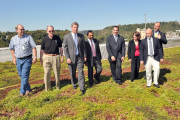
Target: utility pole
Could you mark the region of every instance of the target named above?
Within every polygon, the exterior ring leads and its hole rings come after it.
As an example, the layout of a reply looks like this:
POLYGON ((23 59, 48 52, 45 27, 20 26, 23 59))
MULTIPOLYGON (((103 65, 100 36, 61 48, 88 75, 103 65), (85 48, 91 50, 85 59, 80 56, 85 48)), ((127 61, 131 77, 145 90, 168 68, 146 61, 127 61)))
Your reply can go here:
POLYGON ((146 13, 145 15, 145 37, 146 35, 146 13))

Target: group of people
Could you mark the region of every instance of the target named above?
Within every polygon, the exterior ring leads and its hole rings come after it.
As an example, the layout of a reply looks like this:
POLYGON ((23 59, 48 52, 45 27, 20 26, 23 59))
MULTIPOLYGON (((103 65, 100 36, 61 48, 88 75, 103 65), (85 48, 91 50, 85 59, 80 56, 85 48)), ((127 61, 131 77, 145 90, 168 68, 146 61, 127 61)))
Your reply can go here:
MULTIPOLYGON (((102 71, 101 59, 102 59, 98 40, 94 39, 93 31, 89 30, 87 33, 87 38, 85 41, 83 35, 78 32, 79 25, 76 21, 71 24, 71 32, 64 36, 63 45, 59 36, 54 35, 54 27, 50 25, 46 29, 47 34, 42 40, 40 54, 40 64, 43 65, 44 71, 44 75, 45 91, 51 88, 51 69, 52 67, 55 77, 56 89, 60 89, 60 67, 63 62, 63 49, 65 55, 69 70, 71 78, 71 82, 74 89, 77 89, 77 81, 83 95, 85 92, 85 81, 83 69, 85 64, 88 68, 88 73, 89 85, 92 87, 94 83, 93 77, 98 81, 96 82, 101 82, 100 75, 102 71), (78 70, 78 82, 76 79, 76 67, 78 70), (96 73, 93 76, 93 66, 95 66, 96 73)), ((146 31, 146 38, 140 41, 140 32, 133 32, 133 40, 129 41, 128 50, 128 58, 131 63, 131 82, 138 78, 139 69, 140 63, 145 65, 147 82, 147 87, 150 87, 152 82, 151 73, 151 66, 153 66, 154 72, 154 86, 159 87, 158 83, 159 71, 159 62, 163 60, 163 54, 162 43, 166 44, 167 42, 165 34, 159 31, 160 23, 156 23, 153 32, 149 27, 146 31)), ((36 45, 33 39, 30 35, 24 34, 24 27, 21 25, 17 25, 15 28, 18 34, 12 38, 9 45, 13 59, 13 63, 16 65, 18 73, 21 79, 21 84, 20 93, 19 97, 26 96, 30 95, 31 88, 28 81, 29 79, 29 75, 32 63, 37 63, 37 54, 36 45), (33 53, 33 59, 32 56, 32 51, 33 53)), ((106 42, 106 46, 108 54, 108 58, 110 65, 112 76, 114 81, 120 85, 122 84, 122 80, 121 75, 122 71, 121 69, 121 65, 125 58, 125 42, 122 36, 118 35, 119 31, 119 27, 114 25, 112 32, 113 34, 108 37, 106 42)))

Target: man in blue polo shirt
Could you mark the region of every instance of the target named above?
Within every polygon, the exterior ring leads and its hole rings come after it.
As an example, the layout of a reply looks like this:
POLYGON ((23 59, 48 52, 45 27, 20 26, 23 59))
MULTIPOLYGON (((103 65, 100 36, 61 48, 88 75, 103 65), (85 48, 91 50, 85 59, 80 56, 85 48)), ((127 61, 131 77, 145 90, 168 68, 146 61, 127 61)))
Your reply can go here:
POLYGON ((21 86, 19 98, 20 97, 24 96, 22 95, 28 96, 31 89, 28 81, 29 77, 29 75, 32 63, 36 63, 37 61, 37 56, 36 45, 33 39, 30 35, 24 34, 24 30, 25 30, 23 26, 21 25, 17 25, 15 28, 17 32, 17 35, 13 36, 11 40, 9 46, 9 50, 10 48, 13 59, 13 63, 16 65, 18 73, 21 79, 21 86), (32 50, 33 52, 34 57, 32 60, 32 50))

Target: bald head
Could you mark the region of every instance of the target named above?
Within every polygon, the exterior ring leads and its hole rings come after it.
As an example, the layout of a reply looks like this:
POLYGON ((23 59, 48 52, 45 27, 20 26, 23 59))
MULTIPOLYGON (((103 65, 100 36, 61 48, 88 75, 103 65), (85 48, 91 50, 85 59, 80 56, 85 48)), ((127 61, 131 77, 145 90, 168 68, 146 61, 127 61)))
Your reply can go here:
POLYGON ((19 26, 18 24, 15 28, 17 32, 19 37, 22 37, 24 34, 24 30, 25 30, 23 26, 19 24, 19 26))
POLYGON ((152 31, 149 27, 146 31, 146 34, 147 38, 151 38, 152 36, 152 31))
POLYGON ((154 27, 154 31, 159 31, 160 27, 161 27, 159 22, 155 23, 154 27))

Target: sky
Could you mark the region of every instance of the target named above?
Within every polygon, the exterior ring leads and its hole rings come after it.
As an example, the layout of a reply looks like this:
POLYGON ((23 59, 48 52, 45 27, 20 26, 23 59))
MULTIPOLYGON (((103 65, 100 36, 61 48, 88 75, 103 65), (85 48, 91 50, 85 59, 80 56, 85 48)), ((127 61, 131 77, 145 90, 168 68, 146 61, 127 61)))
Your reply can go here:
POLYGON ((0 31, 2 32, 11 31, 9 32, 15 31, 15 25, 19 24, 23 25, 26 30, 45 30, 47 25, 53 25, 55 30, 71 30, 71 23, 75 21, 79 23, 79 31, 84 30, 99 30, 103 29, 108 26, 116 25, 120 24, 120 25, 141 23, 145 23, 145 13, 146 15, 146 22, 153 22, 159 22, 166 21, 164 22, 172 21, 176 21, 180 22, 180 0, 88 0, 30 0, 0 0, 0 31))

